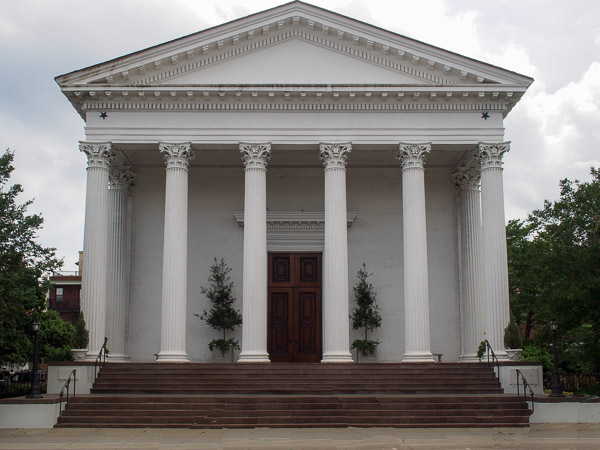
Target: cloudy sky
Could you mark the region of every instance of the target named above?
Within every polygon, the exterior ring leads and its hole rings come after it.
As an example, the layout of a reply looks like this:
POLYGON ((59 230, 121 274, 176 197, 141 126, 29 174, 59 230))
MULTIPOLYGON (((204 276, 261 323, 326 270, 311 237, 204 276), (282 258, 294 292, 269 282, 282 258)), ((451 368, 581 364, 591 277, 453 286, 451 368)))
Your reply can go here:
MULTIPOLYGON (((527 213, 558 197, 558 181, 563 178, 590 180, 589 168, 600 166, 600 2, 596 0, 476 0, 312 0, 313 4, 443 48, 533 77, 535 82, 505 122, 507 140, 512 140, 511 151, 505 158, 505 194, 507 219, 526 217, 527 213)), ((13 181, 24 184, 25 192, 23 199, 36 198, 32 211, 42 213, 46 222, 39 239, 44 245, 57 247, 59 256, 65 257, 65 270, 75 270, 74 262, 83 240, 86 158, 78 150, 78 141, 84 139, 83 122, 54 82, 54 77, 282 4, 285 0, 1 0, 0 5, 0 55, 2 63, 0 90, 0 149, 9 148, 16 154, 13 181)))

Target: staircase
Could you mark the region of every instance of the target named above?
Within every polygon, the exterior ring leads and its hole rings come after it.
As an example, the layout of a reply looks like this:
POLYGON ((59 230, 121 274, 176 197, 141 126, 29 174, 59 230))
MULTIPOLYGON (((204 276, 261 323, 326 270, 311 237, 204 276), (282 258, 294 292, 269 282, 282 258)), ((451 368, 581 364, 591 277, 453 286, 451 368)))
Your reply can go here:
POLYGON ((484 364, 442 363, 291 364, 112 363, 103 367, 89 396, 78 396, 70 400, 56 427, 193 427, 228 428, 257 427, 338 427, 351 426, 374 427, 473 427, 528 426, 530 412, 523 400, 511 395, 504 395, 491 369, 484 364))

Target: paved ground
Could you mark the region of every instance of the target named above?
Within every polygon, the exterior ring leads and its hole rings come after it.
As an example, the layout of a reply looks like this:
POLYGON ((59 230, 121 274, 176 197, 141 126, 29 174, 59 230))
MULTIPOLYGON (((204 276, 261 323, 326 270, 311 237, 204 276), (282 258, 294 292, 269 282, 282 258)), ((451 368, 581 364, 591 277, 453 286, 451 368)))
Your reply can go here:
POLYGON ((600 449, 600 425, 576 424, 534 424, 529 428, 429 429, 350 428, 334 429, 330 428, 316 429, 272 429, 262 428, 246 430, 241 429, 229 430, 151 429, 145 428, 133 429, 0 429, 0 449, 133 449, 312 449, 472 449, 600 449))

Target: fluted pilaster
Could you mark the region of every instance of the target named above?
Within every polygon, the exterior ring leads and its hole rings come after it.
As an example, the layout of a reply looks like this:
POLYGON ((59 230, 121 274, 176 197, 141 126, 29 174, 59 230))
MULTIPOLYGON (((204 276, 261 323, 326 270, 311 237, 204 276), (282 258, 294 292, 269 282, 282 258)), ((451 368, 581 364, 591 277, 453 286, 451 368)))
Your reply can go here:
POLYGON ((476 354, 480 342, 484 339, 485 319, 483 297, 482 233, 481 226, 481 216, 480 169, 473 167, 459 168, 454 174, 455 185, 459 188, 460 252, 459 266, 460 286, 461 350, 460 361, 469 362, 479 361, 476 354))
POLYGON ((160 362, 188 362, 188 356, 186 350, 186 337, 187 269, 187 233, 188 211, 188 166, 193 157, 190 143, 159 143, 159 149, 166 161, 165 221, 164 232, 163 257, 162 300, 161 331, 161 349, 156 359, 160 362))
POLYGON ((122 168, 112 167, 109 173, 109 222, 108 245, 108 291, 106 317, 106 335, 110 343, 110 349, 109 360, 114 361, 128 361, 127 338, 129 303, 129 261, 127 249, 127 221, 128 193, 135 180, 135 176, 130 168, 122 168))
POLYGON ((107 270, 108 214, 108 176, 110 163, 114 157, 111 143, 96 143, 80 142, 80 151, 86 154, 88 160, 84 236, 83 265, 81 296, 81 305, 86 321, 89 332, 89 339, 87 359, 94 360, 104 342, 106 323, 107 270))
POLYGON ((431 149, 431 143, 414 144, 410 143, 400 143, 397 156, 402 166, 403 231, 404 264, 405 344, 404 362, 433 362, 433 356, 430 349, 430 335, 427 250, 424 175, 424 160, 426 155, 431 149))
POLYGON ((239 362, 270 362, 267 350, 267 289, 268 285, 267 274, 266 215, 266 170, 271 150, 270 143, 240 143, 240 150, 245 168, 244 228, 243 261, 243 303, 242 350, 239 357, 239 362))
POLYGON ((486 314, 486 335, 497 356, 501 359, 507 359, 503 341, 504 331, 509 321, 509 302, 507 256, 503 191, 502 158, 504 154, 510 150, 510 141, 501 143, 479 143, 477 156, 481 164, 482 227, 483 271, 485 308, 486 314))
POLYGON ((325 170, 325 214, 324 237, 323 272, 323 354, 322 363, 352 362, 352 357, 349 350, 349 320, 348 277, 347 220, 346 187, 346 162, 352 148, 350 143, 336 144, 321 143, 320 148, 320 154, 325 170))

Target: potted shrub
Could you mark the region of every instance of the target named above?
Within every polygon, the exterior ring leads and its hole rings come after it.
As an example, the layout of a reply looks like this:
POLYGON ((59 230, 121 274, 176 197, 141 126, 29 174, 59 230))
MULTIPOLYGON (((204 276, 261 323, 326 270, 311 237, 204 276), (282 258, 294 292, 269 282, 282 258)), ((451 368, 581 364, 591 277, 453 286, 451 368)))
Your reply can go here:
POLYGON ((88 352, 87 348, 89 341, 89 333, 86 327, 86 325, 83 312, 80 312, 80 315, 75 327, 75 331, 72 337, 71 344, 71 351, 73 355, 73 360, 78 361, 84 360, 88 352))
POLYGON ((368 282, 367 278, 371 275, 367 271, 365 262, 357 274, 358 281, 353 288, 356 305, 350 317, 352 321, 352 325, 353 329, 364 328, 364 339, 357 339, 352 342, 351 349, 357 349, 357 363, 361 355, 364 358, 373 357, 380 340, 370 340, 368 337, 368 332, 378 328, 381 326, 382 319, 379 306, 376 303, 376 293, 372 284, 368 282))
POLYGON ((233 349, 240 349, 237 339, 225 337, 227 330, 233 331, 235 327, 242 324, 242 316, 240 312, 233 307, 236 299, 233 295, 233 282, 231 282, 229 274, 231 270, 222 258, 219 262, 216 257, 213 264, 210 268, 210 276, 208 277, 209 287, 201 287, 201 292, 211 301, 211 307, 209 311, 204 310, 202 314, 193 314, 197 317, 204 321, 212 328, 222 332, 222 338, 213 339, 208 345, 213 354, 220 355, 222 360, 227 357, 231 361, 233 349))
POLYGON ((520 331, 520 328, 513 316, 511 314, 511 319, 504 331, 504 343, 508 357, 509 361, 519 361, 522 350, 522 346, 523 342, 520 331))

